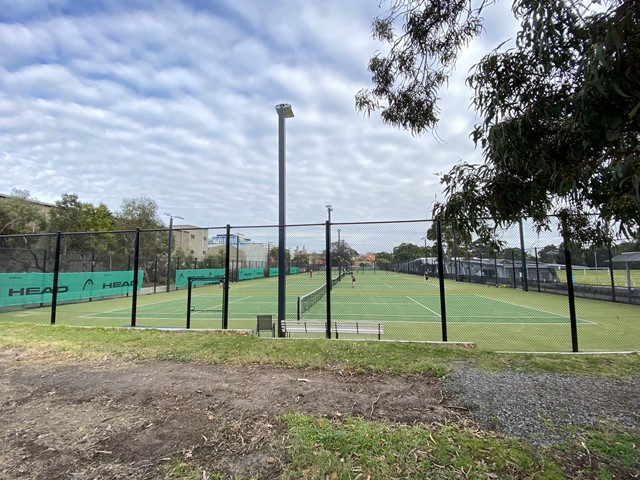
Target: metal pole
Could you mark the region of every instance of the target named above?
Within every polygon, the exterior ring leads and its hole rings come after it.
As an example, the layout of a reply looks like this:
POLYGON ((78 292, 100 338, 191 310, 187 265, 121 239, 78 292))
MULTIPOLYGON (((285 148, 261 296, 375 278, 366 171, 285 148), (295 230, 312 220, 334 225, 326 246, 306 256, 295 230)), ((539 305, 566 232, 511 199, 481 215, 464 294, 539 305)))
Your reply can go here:
POLYGON ((169 228, 168 251, 167 277, 167 284, 166 291, 168 292, 170 291, 171 275, 171 265, 172 243, 172 235, 173 219, 173 215, 170 218, 169 228))
POLYGON ((338 246, 337 250, 338 254, 338 262, 339 260, 338 267, 338 272, 339 276, 341 275, 342 271, 342 253, 340 236, 341 232, 341 229, 337 229, 338 237, 338 246))
POLYGON ((325 241, 326 245, 325 260, 325 267, 326 295, 325 293, 326 301, 326 338, 331 340, 331 307, 330 294, 332 287, 331 262, 331 253, 330 249, 331 243, 331 224, 328 220, 325 225, 325 241))
POLYGON ((521 262, 522 276, 522 287, 523 291, 528 291, 528 282, 526 262, 526 254, 524 244, 524 239, 522 219, 520 219, 519 224, 520 244, 522 263, 521 262))
POLYGON ((188 277, 188 282, 187 303, 187 319, 186 328, 190 330, 191 318, 191 313, 192 295, 193 279, 192 277, 188 277))
POLYGON ((541 291, 540 278, 539 265, 537 247, 535 247, 534 249, 535 255, 536 271, 537 285, 537 289, 539 293, 541 291))
POLYGON ((565 245, 565 260, 568 294, 571 330, 572 352, 578 352, 577 322, 574 291, 573 276, 570 251, 565 245))
POLYGON ((285 226, 286 222, 285 211, 285 200, 286 182, 285 159, 286 146, 285 137, 285 119, 293 117, 293 113, 289 104, 281 104, 276 106, 276 110, 278 114, 279 160, 279 240, 278 283, 278 311, 277 334, 279 338, 285 336, 281 324, 285 321, 286 309, 286 305, 285 301, 286 297, 286 247, 285 226))
POLYGON ((136 228, 134 251, 134 262, 133 281, 132 304, 131 323, 131 327, 136 327, 137 303, 137 297, 139 277, 139 261, 140 239, 140 227, 136 228))
POLYGON ((425 257, 424 266, 424 270, 423 275, 427 275, 428 273, 428 267, 427 260, 428 256, 427 243, 427 236, 425 236, 424 239, 424 252, 425 257))
POLYGON ((228 329, 228 312, 229 286, 230 264, 230 232, 231 228, 229 224, 227 224, 226 229, 226 241, 225 264, 225 274, 223 288, 223 301, 222 324, 222 329, 228 329))
POLYGON ((609 270, 610 276, 612 299, 613 302, 616 302, 616 294, 615 289, 614 274, 613 270, 612 255, 611 246, 609 243, 608 248, 609 270))
POLYGON ((239 282, 239 236, 240 235, 236 234, 236 283, 239 282))
POLYGON ((270 244, 268 241, 267 248, 267 277, 270 277, 270 244))
POLYGON ((436 220, 436 229, 437 243, 438 271, 440 294, 441 323, 442 335, 442 341, 447 341, 446 305, 445 298, 444 273, 444 267, 443 254, 441 230, 441 222, 438 217, 436 220))
POLYGON ((59 230, 56 235, 55 257, 54 260, 53 283, 52 288, 51 313, 50 321, 53 326, 56 321, 57 297, 58 289, 59 272, 60 264, 61 242, 61 233, 59 230))

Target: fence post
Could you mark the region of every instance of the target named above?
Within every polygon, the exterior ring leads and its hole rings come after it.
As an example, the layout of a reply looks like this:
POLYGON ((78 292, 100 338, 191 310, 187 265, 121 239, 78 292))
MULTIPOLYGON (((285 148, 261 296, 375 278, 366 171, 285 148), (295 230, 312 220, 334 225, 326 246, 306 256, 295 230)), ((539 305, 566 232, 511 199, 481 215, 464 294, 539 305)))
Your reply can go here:
POLYGON ((616 296, 615 287, 614 276, 612 258, 611 246, 609 243, 608 248, 609 266, 612 294, 612 301, 616 303, 616 296))
POLYGON ((222 325, 222 329, 228 329, 228 306, 229 292, 230 270, 230 236, 231 228, 228 223, 226 226, 226 238, 225 267, 225 276, 223 288, 223 304, 222 325))
POLYGON ((60 230, 56 234, 55 256, 54 261, 53 281, 52 290, 51 313, 51 318, 50 322, 53 326, 56 322, 57 298, 58 289, 58 285, 60 262, 61 238, 62 234, 60 230))
POLYGON ((524 244, 524 239, 522 219, 521 218, 519 222, 520 244, 521 254, 522 262, 521 260, 522 278, 522 287, 523 291, 528 291, 528 281, 526 261, 526 254, 524 244))
POLYGON ((331 307, 330 294, 332 287, 331 258, 331 225, 328 219, 325 223, 325 266, 326 288, 326 338, 331 340, 331 307))
POLYGON ((137 226, 135 235, 134 252, 133 288, 132 299, 131 327, 136 327, 137 305, 137 298, 139 278, 139 261, 140 239, 140 228, 137 226))
POLYGON ((436 218, 436 229, 437 243, 438 271, 440 294, 441 321, 442 337, 442 341, 446 342, 447 340, 446 306, 445 297, 444 274, 443 249, 442 248, 441 223, 440 218, 436 218))
POLYGON ((192 289, 193 277, 189 276, 187 280, 188 280, 187 301, 187 317, 186 328, 190 330, 191 318, 191 313, 192 293, 192 289))
POLYGON ((539 293, 541 291, 540 280, 539 265, 538 260, 538 256, 537 247, 534 247, 535 257, 536 271, 537 285, 537 289, 539 293))
POLYGON ((572 352, 578 352, 577 323, 575 306, 575 302, 572 267, 571 262, 571 254, 569 249, 565 245, 565 263, 567 280, 568 294, 570 318, 571 330, 572 352))

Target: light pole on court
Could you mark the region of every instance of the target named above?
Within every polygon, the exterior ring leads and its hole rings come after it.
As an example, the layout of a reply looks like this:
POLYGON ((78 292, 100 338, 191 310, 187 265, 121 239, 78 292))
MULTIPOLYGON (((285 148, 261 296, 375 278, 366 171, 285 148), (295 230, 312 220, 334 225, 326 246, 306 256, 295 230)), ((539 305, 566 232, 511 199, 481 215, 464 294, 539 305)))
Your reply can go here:
POLYGON ((285 320, 286 306, 285 302, 286 276, 286 254, 285 240, 286 242, 285 229, 286 220, 285 211, 285 186, 286 182, 285 167, 286 150, 285 131, 285 119, 294 117, 291 105, 283 103, 275 106, 278 115, 279 155, 279 236, 278 269, 278 310, 277 337, 284 337, 284 333, 282 328, 282 324, 285 320))

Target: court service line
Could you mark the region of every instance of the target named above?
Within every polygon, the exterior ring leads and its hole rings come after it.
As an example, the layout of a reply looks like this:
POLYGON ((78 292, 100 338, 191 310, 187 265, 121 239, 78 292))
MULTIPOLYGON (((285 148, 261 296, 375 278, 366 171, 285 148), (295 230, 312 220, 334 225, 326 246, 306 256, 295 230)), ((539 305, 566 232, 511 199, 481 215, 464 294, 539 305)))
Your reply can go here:
POLYGON ((416 300, 408 296, 407 297, 408 299, 413 302, 424 308, 428 311, 435 315, 436 317, 440 316, 440 314, 429 308, 424 305, 416 300))

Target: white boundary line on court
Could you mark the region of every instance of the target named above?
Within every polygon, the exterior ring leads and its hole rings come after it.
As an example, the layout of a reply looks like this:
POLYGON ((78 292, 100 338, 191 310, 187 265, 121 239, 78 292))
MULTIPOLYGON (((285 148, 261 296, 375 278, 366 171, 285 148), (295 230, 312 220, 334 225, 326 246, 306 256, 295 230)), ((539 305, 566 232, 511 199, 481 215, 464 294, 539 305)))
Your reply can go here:
MULTIPOLYGON (((466 318, 490 318, 495 319, 495 316, 485 317, 481 317, 475 316, 471 317, 451 317, 447 316, 447 325, 455 324, 456 326, 463 325, 520 325, 545 326, 558 326, 565 327, 569 324, 566 321, 561 323, 553 322, 515 322, 511 321, 499 322, 495 321, 485 322, 470 322, 458 321, 455 319, 466 318)), ((333 314, 332 312, 332 321, 336 320, 343 321, 347 320, 351 317, 358 316, 366 317, 371 319, 371 321, 378 322, 376 321, 384 322, 384 318, 389 318, 391 315, 384 315, 384 317, 379 319, 371 318, 375 315, 367 314, 353 314, 347 315, 333 314), (342 316, 346 318, 338 318, 342 316)), ((391 323, 406 324, 439 324, 439 318, 431 317, 424 320, 404 320, 402 321, 390 320, 391 323)), ((393 315, 397 317, 407 317, 404 315, 393 315)), ((540 317, 544 319, 549 317, 540 317)), ((508 318, 506 317, 497 317, 500 318, 508 318)), ((317 319, 321 321, 323 319, 317 319)))
MULTIPOLYGON (((495 299, 476 294, 466 294, 469 296, 492 300, 509 305, 527 309, 532 310, 550 315, 559 317, 565 319, 571 320, 569 316, 559 314, 552 312, 524 306, 502 300, 495 299)), ((597 322, 590 321, 581 319, 577 319, 578 321, 583 322, 589 324, 597 324, 597 322)))
POLYGON ((422 304, 416 300, 408 296, 405 297, 422 307, 437 317, 440 317, 441 315, 433 310, 422 304))

